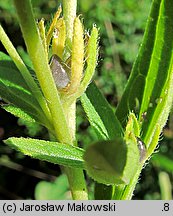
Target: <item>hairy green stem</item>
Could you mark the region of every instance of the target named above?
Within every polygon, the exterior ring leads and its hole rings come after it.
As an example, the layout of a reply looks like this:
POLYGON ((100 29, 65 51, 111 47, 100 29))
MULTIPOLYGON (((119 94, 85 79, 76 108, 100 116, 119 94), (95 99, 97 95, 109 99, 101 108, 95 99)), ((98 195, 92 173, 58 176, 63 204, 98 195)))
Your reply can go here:
POLYGON ((138 168, 138 169, 133 177, 130 181, 128 185, 123 185, 115 186, 115 188, 114 195, 112 199, 115 200, 131 200, 131 199, 133 195, 134 190, 138 181, 139 176, 141 172, 143 165, 142 163, 138 168))
POLYGON ((72 138, 73 140, 73 144, 76 145, 75 141, 76 137, 76 100, 75 102, 71 104, 67 107, 68 106, 63 106, 64 112, 66 116, 68 126, 71 133, 72 138))
POLYGON ((152 142, 151 142, 150 146, 147 151, 146 158, 139 165, 137 170, 135 174, 130 181, 128 185, 123 185, 115 186, 114 189, 115 189, 113 198, 111 199, 120 200, 130 200, 132 198, 133 194, 134 191, 139 178, 139 176, 141 172, 143 167, 147 160, 149 160, 149 159, 153 153, 157 145, 160 133, 160 126, 158 125, 156 125, 156 129, 152 138, 152 142))
MULTIPOLYGON (((66 166, 65 170, 68 177, 73 199, 81 200, 85 200, 88 199, 88 195, 84 176, 83 171, 82 169, 67 168, 66 166)), ((73 27, 74 19, 76 16, 76 14, 77 0, 63 0, 63 13, 66 26, 66 34, 67 36, 66 41, 66 45, 67 49, 65 51, 65 57, 68 57, 71 51, 72 47, 73 27)), ((69 129, 70 129, 71 135, 73 139, 73 145, 77 145, 75 134, 76 134, 76 99, 73 103, 68 106, 63 106, 66 117, 69 129)))

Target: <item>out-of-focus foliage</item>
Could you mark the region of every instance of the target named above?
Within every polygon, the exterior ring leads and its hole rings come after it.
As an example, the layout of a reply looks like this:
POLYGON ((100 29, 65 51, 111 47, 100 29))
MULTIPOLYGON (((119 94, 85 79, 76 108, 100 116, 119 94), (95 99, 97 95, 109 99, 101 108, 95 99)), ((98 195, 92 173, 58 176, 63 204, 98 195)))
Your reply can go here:
MULTIPOLYGON (((122 91, 121 86, 117 86, 117 83, 125 84, 125 79, 120 73, 122 72, 128 76, 133 62, 136 56, 140 44, 142 39, 143 33, 146 23, 147 18, 150 8, 151 0, 140 0, 142 1, 134 0, 98 0, 89 1, 85 0, 83 1, 79 1, 79 11, 83 11, 84 21, 86 26, 90 27, 95 22, 99 28, 100 26, 100 57, 98 74, 101 75, 97 80, 99 84, 102 89, 110 98, 113 91, 115 91, 115 82, 116 84, 116 89, 118 93, 118 90, 122 91)), ((116 103, 117 98, 114 97, 112 103, 116 103)))
POLYGON ((70 192, 68 190, 68 183, 67 176, 63 174, 58 177, 57 178, 54 182, 50 182, 42 181, 38 183, 35 189, 35 198, 39 200, 64 200, 71 199, 70 192))
MULTIPOLYGON (((55 12, 57 7, 58 2, 54 0, 48 0, 50 1, 44 0, 32 0, 32 4, 34 8, 34 13, 35 13, 37 18, 39 18, 43 16, 48 18, 50 13, 55 12)), ((0 2, 0 20, 6 21, 5 22, 9 25, 18 25, 17 20, 16 13, 13 5, 11 0, 4 0, 0 2)))
POLYGON ((101 38, 101 40, 104 39, 103 42, 106 47, 108 54, 114 54, 112 52, 113 48, 116 53, 120 52, 121 55, 123 55, 124 59, 128 63, 133 63, 136 56, 138 50, 138 46, 141 41, 142 34, 145 26, 151 3, 151 0, 143 0, 139 1, 135 0, 98 0, 100 1, 95 0, 91 1, 85 0, 79 2, 80 7, 83 12, 86 24, 89 26, 95 23, 100 27, 101 36, 106 38, 101 38), (109 39, 110 32, 108 31, 112 31, 113 35, 116 40, 116 47, 111 47, 109 44, 109 39))

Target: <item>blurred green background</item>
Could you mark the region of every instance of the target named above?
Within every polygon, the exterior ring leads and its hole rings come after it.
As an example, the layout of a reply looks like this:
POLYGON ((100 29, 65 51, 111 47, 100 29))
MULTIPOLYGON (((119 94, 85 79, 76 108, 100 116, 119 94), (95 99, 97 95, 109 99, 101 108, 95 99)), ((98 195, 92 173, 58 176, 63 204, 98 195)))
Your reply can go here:
MULTIPOLYGON (((100 89, 114 109, 121 97, 125 85, 129 75, 140 45, 150 8, 151 4, 151 0, 78 0, 78 14, 82 14, 83 22, 87 31, 96 23, 100 30, 99 57, 95 80, 100 89)), ((59 166, 52 164, 29 158, 11 149, 1 141, 0 148, 0 199, 70 199, 70 194, 66 177, 62 175, 59 166)), ((134 194, 133 199, 172 199, 173 171, 173 114, 172 112, 160 139, 157 151, 143 170, 134 194)), ((2 140, 11 136, 24 137, 29 136, 42 139, 48 139, 48 135, 46 129, 35 124, 31 124, 16 118, 2 109, 0 109, 0 139, 2 140)), ((0 2, 0 21, 11 40, 26 63, 30 64, 17 20, 16 14, 11 0, 5 0, 0 2)), ((77 136, 80 146, 84 147, 88 144, 97 140, 96 134, 89 125, 89 124, 79 101, 77 111, 77 136)), ((48 26, 61 1, 56 0, 32 0, 35 16, 39 21, 43 16, 48 26)), ((86 178, 91 194, 90 198, 92 198, 93 182, 86 178)), ((0 51, 5 51, 0 43, 0 51)))

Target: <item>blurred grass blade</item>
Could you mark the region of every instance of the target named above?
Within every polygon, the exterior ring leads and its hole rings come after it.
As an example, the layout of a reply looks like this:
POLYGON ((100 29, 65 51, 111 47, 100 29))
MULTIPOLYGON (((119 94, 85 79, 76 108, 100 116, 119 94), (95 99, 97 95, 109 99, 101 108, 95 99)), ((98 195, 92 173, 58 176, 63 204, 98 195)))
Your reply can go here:
POLYGON ((96 131, 100 138, 105 140, 109 139, 113 139, 117 137, 121 137, 123 133, 123 129, 122 129, 121 125, 113 112, 112 108, 110 106, 97 87, 94 83, 91 83, 87 89, 86 93, 85 94, 81 96, 81 99, 82 105, 87 115, 89 121, 91 125, 96 131))
POLYGON ((32 157, 38 159, 42 160, 61 165, 78 168, 84 168, 83 156, 84 150, 74 146, 56 142, 53 142, 35 139, 28 138, 15 138, 13 137, 3 141, 7 144, 13 148, 20 151, 24 154, 32 157))
POLYGON ((151 160, 154 165, 155 166, 161 169, 163 169, 168 172, 173 172, 173 160, 172 160, 166 156, 163 155, 159 153, 158 154, 154 154, 154 155, 151 160))
POLYGON ((166 172, 160 172, 159 175, 159 182, 161 193, 161 199, 164 200, 172 200, 173 196, 172 198, 172 187, 171 182, 169 176, 166 172))

